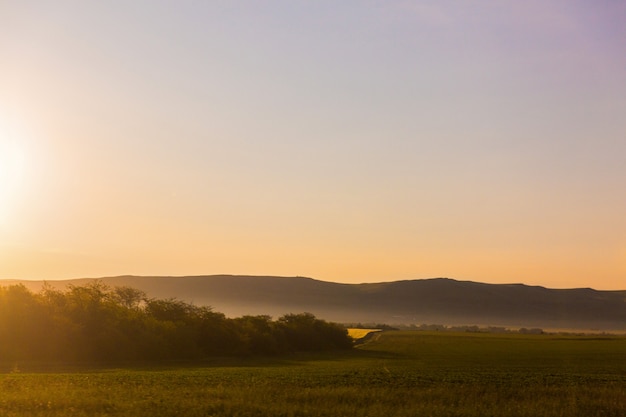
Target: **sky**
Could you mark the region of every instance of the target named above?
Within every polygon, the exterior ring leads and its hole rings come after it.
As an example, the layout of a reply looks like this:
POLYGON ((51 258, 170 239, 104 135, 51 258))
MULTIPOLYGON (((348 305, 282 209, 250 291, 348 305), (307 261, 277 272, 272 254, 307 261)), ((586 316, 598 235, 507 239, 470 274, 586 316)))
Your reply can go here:
POLYGON ((626 289, 626 2, 608 0, 488 1, 156 1, 62 1, 0 0, 0 278, 51 280, 119 275, 178 275, 233 274, 305 276, 328 281, 355 283, 443 277, 492 283, 522 283, 557 288, 626 289))

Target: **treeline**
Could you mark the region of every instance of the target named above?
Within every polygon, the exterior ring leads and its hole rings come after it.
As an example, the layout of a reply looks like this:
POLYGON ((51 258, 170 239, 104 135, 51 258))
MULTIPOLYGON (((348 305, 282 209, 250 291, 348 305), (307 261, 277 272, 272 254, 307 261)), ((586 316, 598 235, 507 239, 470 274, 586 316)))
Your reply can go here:
POLYGON ((527 328, 511 329, 499 326, 489 326, 463 325, 449 326, 441 324, 425 324, 417 325, 413 324, 411 325, 398 325, 399 330, 410 330, 433 331, 461 332, 482 333, 510 333, 533 334, 544 334, 544 331, 540 328, 527 328))
POLYGON ((175 299, 149 299, 144 292, 130 287, 109 287, 98 281, 85 286, 70 286, 63 291, 46 286, 38 293, 32 292, 22 285, 0 287, 0 361, 87 361, 94 362, 117 361, 149 361, 179 359, 199 359, 212 356, 253 355, 271 355, 299 351, 350 349, 353 343, 343 326, 318 319, 309 313, 285 315, 274 321, 268 316, 246 316, 232 319, 207 307, 197 306, 175 299))

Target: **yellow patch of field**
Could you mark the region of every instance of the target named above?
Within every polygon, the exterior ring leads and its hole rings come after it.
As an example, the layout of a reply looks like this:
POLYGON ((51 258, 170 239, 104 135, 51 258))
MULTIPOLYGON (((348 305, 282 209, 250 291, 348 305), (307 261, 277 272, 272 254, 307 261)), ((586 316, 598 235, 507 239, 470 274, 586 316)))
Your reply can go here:
POLYGON ((377 332, 381 331, 381 329, 370 329, 352 328, 348 328, 348 335, 355 340, 360 339, 364 337, 370 333, 377 332))

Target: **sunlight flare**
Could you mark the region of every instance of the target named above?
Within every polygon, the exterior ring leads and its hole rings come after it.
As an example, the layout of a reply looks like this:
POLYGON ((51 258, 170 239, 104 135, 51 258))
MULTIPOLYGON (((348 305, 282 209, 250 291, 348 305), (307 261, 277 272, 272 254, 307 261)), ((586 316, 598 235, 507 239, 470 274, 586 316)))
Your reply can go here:
POLYGON ((25 152, 24 147, 15 133, 8 128, 4 124, 0 124, 0 222, 4 222, 12 202, 21 187, 25 171, 25 152))

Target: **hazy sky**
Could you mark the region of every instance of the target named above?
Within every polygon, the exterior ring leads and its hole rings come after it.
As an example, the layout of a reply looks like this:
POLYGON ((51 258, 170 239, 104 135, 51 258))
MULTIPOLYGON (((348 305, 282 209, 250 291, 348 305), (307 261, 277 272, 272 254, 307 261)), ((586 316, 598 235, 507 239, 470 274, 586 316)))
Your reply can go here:
POLYGON ((301 275, 330 281, 363 282, 442 277, 498 283, 518 282, 555 287, 626 288, 626 1, 516 1, 56 1, 0 0, 0 278, 54 279, 129 274, 155 275, 232 274, 301 275))

